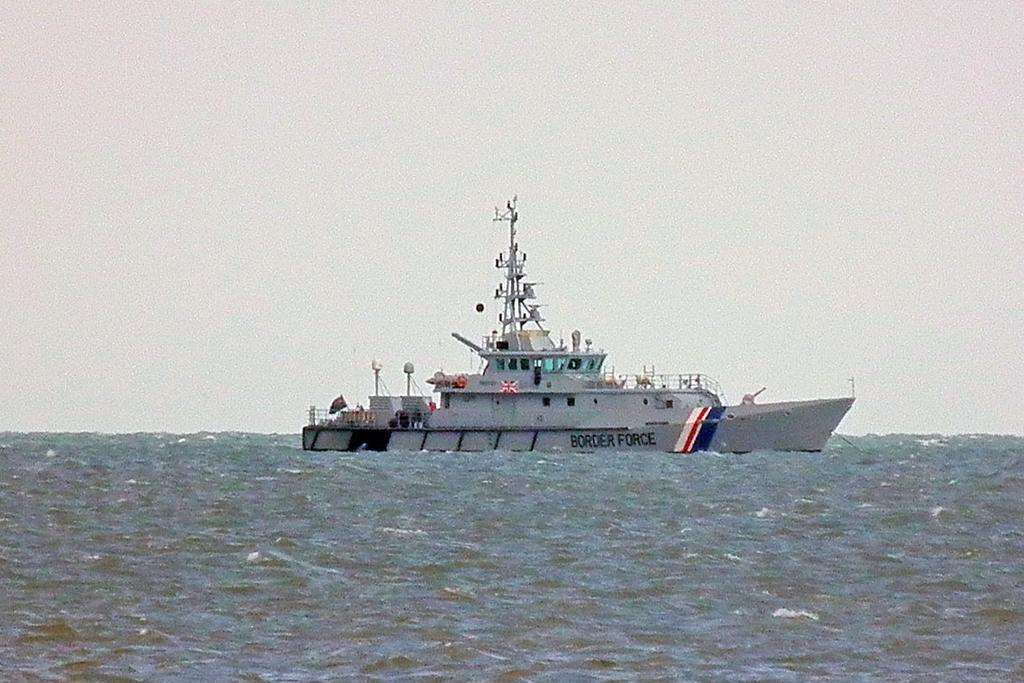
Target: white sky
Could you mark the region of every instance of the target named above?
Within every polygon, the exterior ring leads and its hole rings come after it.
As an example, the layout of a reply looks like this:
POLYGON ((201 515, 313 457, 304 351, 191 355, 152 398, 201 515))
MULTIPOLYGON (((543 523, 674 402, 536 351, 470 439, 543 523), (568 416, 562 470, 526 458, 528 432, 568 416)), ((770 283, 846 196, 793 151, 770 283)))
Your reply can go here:
POLYGON ((341 391, 354 403, 372 390, 371 358, 383 360, 390 389, 402 389, 401 363, 415 361, 419 383, 437 369, 470 369, 468 352, 448 335, 453 329, 474 338, 495 327, 493 260, 505 235, 489 221, 494 206, 519 193, 522 243, 555 337, 577 327, 607 351, 616 370, 704 371, 720 379, 731 399, 767 384, 766 400, 843 395, 856 377, 858 401, 839 430, 848 433, 907 431, 1024 433, 1024 46, 1024 5, 1019 3, 784 5, 780 3, 675 4, 672 9, 514 3, 486 10, 444 9, 436 3, 315 9, 303 4, 213 4, 199 8, 23 3, 0 7, 0 430, 299 430, 310 402, 325 405, 341 391))

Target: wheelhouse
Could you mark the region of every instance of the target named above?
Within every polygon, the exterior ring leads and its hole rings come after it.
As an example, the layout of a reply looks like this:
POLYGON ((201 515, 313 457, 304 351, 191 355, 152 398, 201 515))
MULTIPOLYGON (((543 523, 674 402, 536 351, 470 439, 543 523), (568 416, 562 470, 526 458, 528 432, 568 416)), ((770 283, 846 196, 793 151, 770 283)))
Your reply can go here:
POLYGON ((577 352, 547 353, 507 353, 481 354, 487 362, 483 374, 488 375, 507 373, 531 372, 538 368, 544 375, 557 374, 588 375, 601 373, 606 354, 577 352))

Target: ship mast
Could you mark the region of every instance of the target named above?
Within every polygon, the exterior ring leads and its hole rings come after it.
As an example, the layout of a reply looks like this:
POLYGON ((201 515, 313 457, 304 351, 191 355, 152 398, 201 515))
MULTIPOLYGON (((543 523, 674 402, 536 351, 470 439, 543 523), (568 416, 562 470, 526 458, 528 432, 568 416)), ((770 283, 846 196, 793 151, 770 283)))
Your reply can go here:
POLYGON ((522 282, 525 275, 524 265, 526 254, 520 253, 516 239, 516 225, 518 214, 516 209, 517 197, 515 196, 507 203, 505 212, 495 208, 494 222, 508 222, 510 234, 508 258, 502 252, 496 261, 496 268, 505 271, 505 283, 500 285, 495 292, 495 299, 504 299, 504 309, 498 320, 502 323, 502 335, 524 329, 528 322, 534 322, 540 330, 544 330, 538 304, 527 304, 525 300, 535 298, 533 287, 536 283, 522 282))

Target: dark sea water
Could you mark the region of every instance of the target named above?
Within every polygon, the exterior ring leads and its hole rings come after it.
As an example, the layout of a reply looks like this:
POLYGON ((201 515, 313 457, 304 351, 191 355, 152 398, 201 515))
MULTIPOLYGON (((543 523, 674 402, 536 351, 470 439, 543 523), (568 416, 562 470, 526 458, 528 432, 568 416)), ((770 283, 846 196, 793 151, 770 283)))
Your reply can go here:
POLYGON ((825 679, 1024 680, 1024 439, 984 436, 835 438, 823 454, 678 455, 605 452, 594 454, 313 454, 300 451, 298 436, 223 434, 54 435, 4 433, 0 435, 0 668, 4 679, 298 680, 348 678, 448 678, 548 680, 644 679, 793 680, 825 679))

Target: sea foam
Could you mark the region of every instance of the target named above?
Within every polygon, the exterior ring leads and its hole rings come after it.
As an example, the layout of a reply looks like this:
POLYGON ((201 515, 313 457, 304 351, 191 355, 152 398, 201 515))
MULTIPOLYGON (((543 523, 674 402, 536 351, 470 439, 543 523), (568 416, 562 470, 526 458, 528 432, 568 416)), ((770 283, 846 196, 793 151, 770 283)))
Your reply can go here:
POLYGON ((777 608, 772 614, 773 617, 780 618, 788 618, 792 619, 805 618, 815 621, 819 621, 819 616, 812 612, 805 610, 793 610, 786 608, 777 608))

